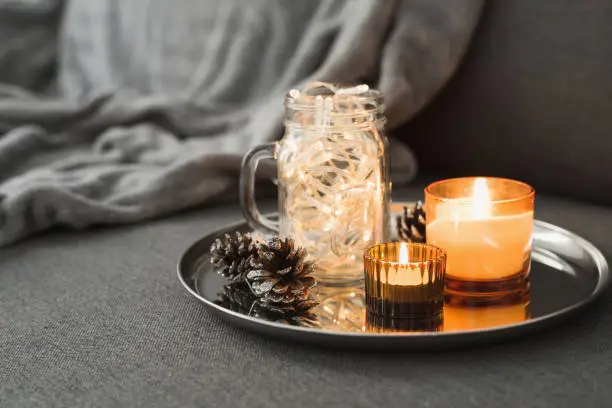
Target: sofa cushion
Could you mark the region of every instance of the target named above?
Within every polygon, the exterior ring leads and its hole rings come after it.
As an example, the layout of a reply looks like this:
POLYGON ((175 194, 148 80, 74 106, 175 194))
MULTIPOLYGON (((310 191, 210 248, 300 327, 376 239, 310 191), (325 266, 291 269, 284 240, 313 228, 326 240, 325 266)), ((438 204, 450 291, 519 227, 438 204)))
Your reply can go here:
MULTIPOLYGON (((485 348, 457 350, 447 353, 371 353, 321 349, 276 341, 240 330, 216 318, 183 290, 176 277, 175 260, 195 240, 214 229, 242 218, 236 205, 196 211, 149 224, 76 233, 55 232, 0 250, 0 404, 5 408, 32 406, 58 407, 81 406, 109 407, 113 406, 181 408, 201 406, 209 407, 336 406, 406 406, 406 401, 415 401, 409 406, 497 407, 534 406, 607 406, 612 397, 612 388, 603 386, 612 378, 612 353, 608 343, 612 335, 612 301, 607 297, 570 324, 516 341, 485 348)), ((612 209, 538 196, 536 203, 536 216, 580 233, 611 255, 612 209)), ((395 194, 403 199, 423 197, 421 188, 395 194)))
POLYGON ((522 179, 533 184, 536 189, 612 205, 612 120, 610 116, 612 105, 612 44, 611 3, 606 0, 594 0, 579 2, 553 2, 526 0, 490 0, 487 6, 469 52, 456 76, 434 102, 401 132, 403 139, 414 148, 424 170, 456 175, 495 175, 522 179))

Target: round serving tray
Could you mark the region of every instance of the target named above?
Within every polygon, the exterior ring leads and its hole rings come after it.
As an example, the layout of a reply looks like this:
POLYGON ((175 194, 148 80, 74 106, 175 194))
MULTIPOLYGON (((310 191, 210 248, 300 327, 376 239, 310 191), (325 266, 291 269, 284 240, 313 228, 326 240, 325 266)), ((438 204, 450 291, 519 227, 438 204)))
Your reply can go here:
POLYGON ((315 318, 304 322, 272 321, 252 313, 248 308, 230 307, 219 300, 228 282, 215 272, 209 261, 209 249, 215 238, 226 232, 237 231, 250 231, 245 223, 237 223, 213 232, 194 243, 178 260, 178 278, 189 293, 211 310, 235 325, 276 338, 324 346, 333 346, 345 348, 393 350, 441 349, 500 340, 531 332, 561 321, 581 309, 602 294, 610 281, 608 266, 603 254, 591 243, 571 232, 551 224, 536 220, 534 224, 530 296, 528 300, 517 304, 489 307, 464 308, 445 305, 442 322, 438 327, 414 330, 382 329, 373 330, 369 325, 364 304, 363 288, 357 287, 333 288, 319 287, 315 297, 320 303, 314 311, 315 318))

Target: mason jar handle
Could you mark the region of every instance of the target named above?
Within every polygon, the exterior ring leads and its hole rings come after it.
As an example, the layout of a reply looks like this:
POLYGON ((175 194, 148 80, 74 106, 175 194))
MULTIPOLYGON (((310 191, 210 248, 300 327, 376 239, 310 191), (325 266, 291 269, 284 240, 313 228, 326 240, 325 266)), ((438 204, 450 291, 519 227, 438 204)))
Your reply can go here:
POLYGON ((243 213, 250 227, 263 233, 268 234, 278 234, 278 222, 265 217, 259 211, 255 201, 255 177, 257 168, 260 161, 264 159, 275 159, 276 143, 270 143, 255 147, 244 156, 242 163, 239 187, 240 202, 243 213))

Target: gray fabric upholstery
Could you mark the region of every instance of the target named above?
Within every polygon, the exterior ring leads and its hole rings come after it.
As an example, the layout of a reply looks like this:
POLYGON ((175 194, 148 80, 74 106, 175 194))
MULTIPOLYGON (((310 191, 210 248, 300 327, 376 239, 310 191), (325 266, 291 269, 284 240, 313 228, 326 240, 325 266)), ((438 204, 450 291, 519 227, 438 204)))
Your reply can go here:
MULTIPOLYGON (((208 313, 202 305, 185 293, 175 276, 175 260, 189 244, 212 229, 242 218, 236 206, 201 210, 144 225, 86 231, 80 235, 55 231, 0 251, 0 404, 3 408, 44 407, 142 407, 155 408, 226 407, 406 407, 570 407, 608 407, 612 392, 608 385, 612 371, 612 301, 609 295, 570 323, 527 338, 491 346, 437 353, 365 353, 311 348, 269 339, 232 327, 208 313)), ((537 197, 537 217, 571 229, 598 244, 609 257, 612 253, 609 233, 612 229, 612 210, 569 201, 537 197)), ((420 189, 401 196, 411 198, 422 196, 420 189)))
POLYGON ((489 0, 469 51, 459 72, 449 85, 429 107, 402 131, 402 138, 413 147, 423 169, 445 174, 466 175, 483 174, 519 178, 534 184, 536 189, 612 205, 612 120, 609 115, 612 104, 612 40, 612 3, 607 0, 591 0, 576 2, 519 0, 489 0))

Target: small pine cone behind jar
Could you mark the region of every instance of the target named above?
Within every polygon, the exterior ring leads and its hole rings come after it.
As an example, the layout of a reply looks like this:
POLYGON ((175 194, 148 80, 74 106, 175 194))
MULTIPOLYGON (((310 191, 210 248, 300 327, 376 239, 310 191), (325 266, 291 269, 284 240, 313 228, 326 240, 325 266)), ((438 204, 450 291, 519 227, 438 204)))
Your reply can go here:
POLYGON ((315 264, 306 260, 307 254, 306 250, 296 245, 292 239, 275 237, 259 245, 250 261, 251 269, 246 276, 254 294, 259 297, 261 302, 271 307, 282 309, 308 310, 313 306, 310 294, 311 288, 316 285, 316 280, 312 275, 315 271, 315 264))
POLYGON ((218 273, 225 277, 235 280, 242 280, 250 269, 250 259, 255 252, 255 244, 250 234, 246 233, 235 232, 231 234, 227 233, 221 238, 217 238, 211 246, 210 250, 211 256, 210 261, 215 267, 218 273))
POLYGON ((402 215, 397 216, 397 230, 398 238, 404 241, 422 243, 426 242, 426 213, 422 202, 418 201, 414 206, 410 207, 404 206, 402 215))

